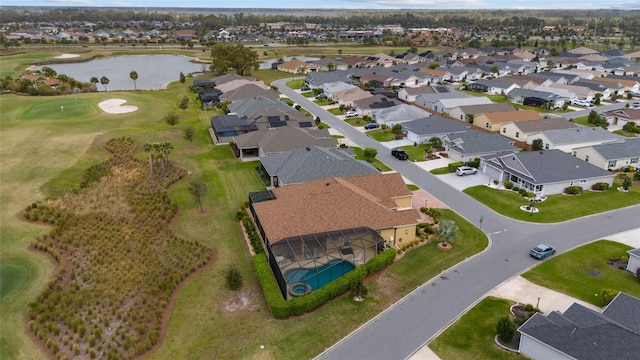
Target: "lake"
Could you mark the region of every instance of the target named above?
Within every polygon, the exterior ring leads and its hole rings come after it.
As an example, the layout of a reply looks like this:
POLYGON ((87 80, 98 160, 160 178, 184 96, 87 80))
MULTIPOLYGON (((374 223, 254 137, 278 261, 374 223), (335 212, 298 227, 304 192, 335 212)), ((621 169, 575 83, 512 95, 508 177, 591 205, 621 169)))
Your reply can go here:
MULTIPOLYGON (((193 63, 188 57, 173 55, 136 55, 132 56, 120 56, 96 59, 88 62, 48 65, 59 74, 64 74, 82 82, 89 82, 92 77, 100 78, 106 76, 109 80, 107 91, 122 90, 134 90, 134 84, 129 75, 131 71, 136 71, 138 75, 135 87, 139 90, 160 90, 169 83, 175 81, 179 81, 181 72, 186 76, 190 73, 199 73, 208 70, 209 64, 201 64, 193 63)), ((105 91, 104 85, 97 83, 98 91, 105 91)))

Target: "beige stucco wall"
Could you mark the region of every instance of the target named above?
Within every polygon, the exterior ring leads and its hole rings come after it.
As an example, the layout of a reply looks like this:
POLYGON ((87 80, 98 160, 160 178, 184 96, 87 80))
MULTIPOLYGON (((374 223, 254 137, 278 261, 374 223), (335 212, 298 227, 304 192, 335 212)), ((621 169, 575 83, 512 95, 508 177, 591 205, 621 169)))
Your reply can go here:
POLYGON ((412 206, 412 196, 408 196, 404 197, 394 198, 394 200, 398 207, 403 208, 411 208, 412 206))
POLYGON ((401 226, 396 228, 392 228, 379 230, 380 235, 388 242, 393 238, 396 245, 401 246, 411 241, 415 240, 416 224, 401 226))

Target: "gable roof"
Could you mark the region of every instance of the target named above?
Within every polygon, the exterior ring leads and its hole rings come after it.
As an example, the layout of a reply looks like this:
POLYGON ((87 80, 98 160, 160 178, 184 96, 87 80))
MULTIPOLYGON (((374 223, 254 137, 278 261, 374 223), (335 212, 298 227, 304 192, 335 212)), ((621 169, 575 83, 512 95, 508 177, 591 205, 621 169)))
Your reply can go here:
POLYGON ((406 104, 400 104, 398 105, 382 109, 376 112, 375 120, 379 123, 394 122, 392 121, 399 122, 422 118, 428 117, 432 114, 428 112, 417 107, 406 104))
POLYGON ((578 179, 585 179, 610 176, 613 177, 613 174, 594 165, 577 158, 560 150, 554 149, 555 150, 521 152, 508 154, 503 154, 493 157, 485 157, 486 161, 490 162, 502 169, 517 174, 522 178, 537 184, 552 183, 578 179))
POLYGON ((228 105, 229 113, 235 113, 241 115, 246 115, 268 110, 273 109, 278 109, 284 112, 291 112, 298 111, 279 100, 274 100, 261 96, 257 96, 255 97, 247 98, 228 105))
POLYGON ((621 142, 611 143, 598 145, 594 145, 591 147, 605 159, 609 160, 636 157, 640 157, 640 138, 628 138, 621 142))
POLYGON ((490 104, 493 103, 488 97, 482 96, 477 97, 473 96, 472 97, 462 98, 455 98, 451 99, 451 98, 437 100, 442 104, 445 109, 451 109, 459 106, 470 105, 490 104))
POLYGON ((434 115, 432 116, 413 120, 402 123, 403 128, 418 135, 430 135, 449 134, 450 137, 451 134, 469 130, 469 127, 465 123, 455 120, 448 119, 438 115, 434 115))
POLYGON ((566 144, 572 144, 586 142, 597 141, 610 142, 623 140, 623 137, 610 133, 610 132, 599 127, 577 127, 570 129, 561 129, 544 131, 544 135, 555 145, 566 144))
POLYGON ((338 146, 338 140, 331 137, 327 129, 313 129, 286 126, 272 129, 262 129, 248 133, 235 136, 233 140, 239 148, 251 148, 260 147, 263 153, 268 154, 292 150, 309 146, 316 146, 328 148, 334 148, 338 146))
POLYGON ((565 129, 569 129, 579 127, 575 123, 568 120, 564 118, 549 118, 551 119, 531 120, 518 122, 515 126, 516 126, 524 133, 540 132, 550 130, 565 129))
POLYGON ((640 299, 621 293, 606 307, 602 314, 576 303, 572 305, 562 314, 555 312, 545 316, 537 312, 517 330, 571 357, 582 360, 601 359, 625 359, 640 353, 640 333, 638 328, 640 312, 640 299))
POLYGON ((487 133, 476 130, 469 130, 465 132, 450 134, 446 135, 446 139, 445 142, 450 149, 462 154, 470 155, 473 154, 494 153, 512 151, 516 151, 520 149, 513 145, 513 141, 495 133, 487 133))
POLYGON ((253 83, 249 83, 240 86, 234 89, 230 90, 219 96, 219 99, 222 100, 236 101, 257 96, 261 96, 275 101, 279 99, 279 95, 274 91, 265 89, 253 83))
POLYGON ((492 112, 488 112, 481 115, 483 115, 490 120, 493 124, 497 124, 509 122, 515 122, 531 120, 538 120, 542 118, 538 112, 534 110, 513 110, 515 111, 492 112))
POLYGON ((514 111, 516 108, 511 105, 507 103, 490 103, 492 104, 469 105, 459 106, 458 109, 466 114, 474 114, 474 115, 491 112, 495 113, 496 112, 507 112, 514 111))
POLYGON ((419 215, 416 209, 399 210, 394 198, 412 195, 399 173, 388 173, 340 178, 328 178, 290 186, 276 188, 272 190, 275 200, 253 203, 254 210, 270 242, 274 243, 291 236, 323 232, 340 229, 367 227, 377 230, 418 223, 419 215))
POLYGON ((373 174, 377 174, 380 172, 369 163, 363 160, 357 160, 353 159, 354 153, 352 149, 326 148, 315 146, 295 149, 285 152, 259 157, 262 165, 270 176, 277 176, 281 185, 287 185, 312 181, 329 177, 342 177, 373 174))
POLYGON ((399 105, 399 103, 382 95, 372 95, 367 97, 354 101, 354 105, 359 108, 364 109, 381 109, 399 105))
POLYGON ((256 79, 252 77, 244 77, 234 73, 230 73, 230 74, 221 75, 216 77, 212 79, 215 84, 220 85, 234 80, 243 79, 251 81, 255 81, 256 79))
POLYGON ((249 84, 253 84, 264 89, 268 89, 268 88, 263 81, 253 81, 249 80, 242 78, 244 79, 237 79, 229 81, 223 84, 219 84, 215 87, 220 90, 224 93, 231 91, 241 86, 249 84))

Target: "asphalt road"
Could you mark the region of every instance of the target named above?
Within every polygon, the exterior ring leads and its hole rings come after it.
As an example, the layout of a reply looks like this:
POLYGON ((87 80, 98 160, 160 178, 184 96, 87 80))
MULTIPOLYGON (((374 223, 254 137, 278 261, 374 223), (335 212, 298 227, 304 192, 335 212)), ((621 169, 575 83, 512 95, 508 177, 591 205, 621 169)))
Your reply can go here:
POLYGON ((640 217, 640 205, 617 210, 556 224, 535 224, 513 220, 500 215, 410 162, 394 159, 387 148, 316 105, 296 92, 286 87, 286 79, 274 83, 282 93, 289 97, 361 147, 373 147, 378 149, 378 158, 442 202, 469 221, 481 227, 490 239, 490 246, 485 251, 445 271, 433 279, 425 279, 426 283, 319 355, 315 359, 363 359, 374 360, 405 359, 429 341, 494 288, 537 263, 528 253, 528 249, 541 242, 546 242, 556 247, 559 253, 612 234, 637 228, 640 217))

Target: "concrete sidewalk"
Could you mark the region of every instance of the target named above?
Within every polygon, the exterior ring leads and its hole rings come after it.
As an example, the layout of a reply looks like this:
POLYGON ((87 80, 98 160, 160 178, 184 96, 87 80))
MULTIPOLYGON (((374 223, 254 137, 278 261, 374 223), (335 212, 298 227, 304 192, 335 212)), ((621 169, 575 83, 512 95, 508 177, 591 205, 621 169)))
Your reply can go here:
MULTIPOLYGON (((573 303, 577 303, 601 313, 601 308, 556 291, 532 283, 520 276, 515 276, 497 287, 486 295, 506 299, 525 304, 531 304, 538 307, 546 314, 550 313, 554 311, 565 312, 573 303)), ((605 237, 605 239, 623 243, 634 248, 640 248, 640 228, 633 230, 615 234, 605 237)), ((438 360, 440 359, 426 344, 410 357, 409 360, 438 360)))

